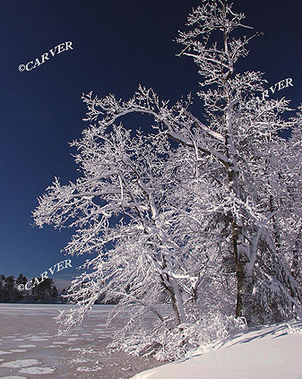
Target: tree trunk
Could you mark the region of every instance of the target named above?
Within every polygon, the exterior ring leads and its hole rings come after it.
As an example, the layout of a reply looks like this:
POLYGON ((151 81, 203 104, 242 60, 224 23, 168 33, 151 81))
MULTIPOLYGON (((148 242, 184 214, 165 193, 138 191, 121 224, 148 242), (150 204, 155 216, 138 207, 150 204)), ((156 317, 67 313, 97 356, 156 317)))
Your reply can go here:
POLYGON ((247 273, 246 267, 246 263, 238 261, 236 265, 237 289, 236 318, 240 317, 244 317, 246 321, 249 326, 253 325, 255 323, 254 319, 253 294, 253 280, 252 276, 247 273))
POLYGON ((237 284, 237 293, 236 314, 236 318, 240 317, 244 317, 246 321, 249 326, 253 324, 254 315, 253 298, 253 277, 248 266, 249 261, 245 255, 241 254, 238 248, 239 242, 239 237, 241 228, 237 226, 235 222, 233 222, 232 233, 233 247, 233 251, 235 263, 237 284))
POLYGON ((162 275, 160 275, 161 279, 161 282, 163 286, 168 292, 170 296, 173 310, 174 310, 177 322, 177 325, 179 325, 186 322, 186 319, 181 296, 178 286, 178 285, 174 278, 172 278, 167 275, 166 281, 162 275))

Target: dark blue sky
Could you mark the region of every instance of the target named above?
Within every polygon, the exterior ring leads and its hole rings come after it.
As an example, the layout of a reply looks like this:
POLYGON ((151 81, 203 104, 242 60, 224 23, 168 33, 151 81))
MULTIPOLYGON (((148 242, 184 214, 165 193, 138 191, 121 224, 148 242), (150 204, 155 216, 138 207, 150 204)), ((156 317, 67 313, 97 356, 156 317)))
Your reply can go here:
MULTIPOLYGON (((182 48, 172 41, 183 27, 189 10, 201 3, 196 0, 159 0, 147 1, 137 0, 79 1, 75 0, 21 1, 0 1, 1 72, 0 76, 1 90, 0 162, 1 176, 0 197, 1 207, 0 230, 0 273, 16 275, 21 272, 30 277, 36 276, 64 258, 60 252, 70 237, 69 231, 58 232, 48 228, 41 230, 32 226, 31 212, 37 205, 37 198, 52 181, 54 176, 60 177, 62 182, 73 181, 77 174, 68 142, 79 137, 86 124, 81 120, 85 115, 85 108, 80 98, 82 92, 88 92, 92 90, 100 96, 113 92, 119 97, 129 97, 140 83, 153 88, 162 98, 169 98, 173 101, 190 91, 197 92, 199 79, 194 64, 188 59, 174 56, 182 48), (27 63, 64 41, 72 41, 73 49, 54 56, 42 65, 30 71, 18 72, 18 65, 27 63)), ((283 90, 282 95, 292 99, 292 106, 299 105, 301 98, 302 79, 301 70, 302 54, 301 3, 297 0, 288 1, 234 0, 235 10, 246 12, 246 23, 265 33, 263 37, 253 40, 250 46, 250 56, 242 62, 242 68, 264 71, 271 85, 287 77, 293 78, 294 87, 283 90)), ((69 278, 74 271, 66 270, 57 275, 62 279, 69 278)), ((195 109, 200 109, 201 103, 196 99, 195 109)))

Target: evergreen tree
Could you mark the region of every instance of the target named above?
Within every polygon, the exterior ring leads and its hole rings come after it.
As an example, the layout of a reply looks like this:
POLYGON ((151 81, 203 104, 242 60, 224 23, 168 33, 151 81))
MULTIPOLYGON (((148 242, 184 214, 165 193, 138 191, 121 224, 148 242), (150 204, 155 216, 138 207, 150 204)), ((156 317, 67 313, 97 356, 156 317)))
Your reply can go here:
POLYGON ((22 291, 21 292, 18 288, 19 285, 25 285, 28 281, 26 277, 21 273, 16 280, 17 292, 16 297, 16 301, 20 301, 26 298, 27 292, 25 289, 22 291))
POLYGON ((5 279, 5 275, 1 274, 0 279, 0 302, 4 302, 4 295, 5 279))
POLYGON ((15 302, 16 300, 16 293, 14 276, 9 276, 5 278, 5 284, 3 290, 3 302, 15 302))
POLYGON ((56 300, 58 293, 52 278, 49 278, 45 279, 39 284, 33 287, 32 292, 34 296, 35 301, 40 302, 52 302, 56 300))

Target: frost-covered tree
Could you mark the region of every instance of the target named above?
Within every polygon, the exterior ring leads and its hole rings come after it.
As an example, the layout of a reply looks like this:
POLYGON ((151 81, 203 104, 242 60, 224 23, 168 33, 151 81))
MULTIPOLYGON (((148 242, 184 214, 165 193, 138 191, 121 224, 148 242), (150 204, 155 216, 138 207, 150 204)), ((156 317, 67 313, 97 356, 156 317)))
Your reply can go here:
POLYGON ((293 120, 295 125, 292 129, 289 141, 285 148, 280 152, 285 156, 284 160, 286 163, 284 172, 282 173, 283 187, 284 187, 282 200, 283 216, 280 220, 278 226, 278 247, 286 253, 287 261, 293 276, 299 284, 300 288, 302 284, 302 257, 301 253, 302 243, 302 194, 301 190, 302 186, 302 123, 301 112, 302 108, 300 105, 298 114, 293 120))
POLYGON ((295 298, 301 298, 301 294, 282 256, 282 251, 278 250, 276 223, 279 202, 282 198, 282 176, 277 172, 285 166, 284 156, 280 160, 277 151, 285 143, 279 136, 278 131, 293 125, 283 120, 281 114, 287 109, 288 103, 285 99, 260 101, 257 95, 263 88, 264 81, 261 72, 251 72, 237 73, 236 64, 239 57, 243 57, 247 54, 246 45, 252 37, 233 37, 233 32, 239 28, 247 28, 242 22, 245 15, 233 13, 230 5, 223 2, 210 1, 192 13, 189 19, 189 25, 195 29, 180 34, 178 41, 185 46, 182 54, 193 58, 199 68, 199 72, 204 78, 202 89, 198 94, 204 102, 206 111, 207 125, 212 132, 218 133, 220 140, 212 141, 208 136, 197 139, 196 144, 209 146, 208 161, 215 157, 217 164, 215 177, 221 179, 221 185, 215 194, 220 195, 220 206, 228 219, 229 235, 235 266, 237 282, 237 295, 236 316, 244 316, 249 324, 258 322, 270 314, 269 318, 278 320, 280 313, 286 314, 296 300, 290 295, 295 293, 295 298), (279 309, 272 309, 273 303, 282 298, 279 309), (221 38, 214 42, 214 33, 220 33, 221 38))
POLYGON ((168 321, 156 306, 167 298, 172 307, 174 324, 179 325, 186 322, 185 301, 195 296, 197 285, 209 261, 205 254, 201 254, 199 244, 193 244, 188 229, 185 233, 184 219, 188 202, 180 199, 177 205, 175 196, 181 197, 180 186, 175 189, 182 175, 188 176, 191 168, 179 163, 165 136, 144 136, 139 131, 135 137, 131 136, 131 132, 119 125, 113 127, 111 131, 92 126, 83 133, 83 138, 72 144, 79 150, 76 158, 83 175, 74 183, 62 186, 57 178, 44 195, 39 200, 39 206, 34 215, 37 225, 52 224, 58 228, 69 226, 77 230, 65 250, 69 254, 95 254, 84 265, 85 272, 75 280, 69 290, 70 296, 79 307, 62 315, 65 329, 82 321, 83 317, 101 295, 105 295, 104 301, 120 300, 115 312, 136 304, 141 306, 141 311, 152 311, 165 325, 168 321))
MULTIPOLYGON (((203 101, 206 114, 206 122, 202 122, 191 114, 187 106, 181 103, 169 107, 167 101, 160 101, 157 95, 150 89, 140 87, 137 93, 128 101, 118 100, 111 95, 103 99, 94 98, 91 93, 82 97, 89 107, 88 118, 92 122, 98 120, 98 127, 105 128, 127 113, 140 112, 152 115, 157 123, 160 132, 177 141, 184 146, 198 151, 198 160, 208 173, 207 180, 213 190, 211 199, 205 213, 214 220, 224 220, 227 233, 223 240, 228 243, 228 258, 234 261, 237 284, 237 295, 236 316, 244 316, 249 324, 259 322, 259 303, 267 303, 267 296, 276 296, 283 299, 281 307, 291 308, 301 296, 297 283, 283 260, 282 252, 277 249, 276 232, 274 228, 279 200, 275 188, 283 179, 276 174, 272 183, 269 178, 270 173, 276 170, 275 152, 284 142, 278 134, 280 130, 292 126, 292 122, 286 122, 281 114, 288 109, 288 103, 285 99, 277 100, 259 100, 259 91, 263 91, 265 80, 260 72, 249 71, 241 73, 236 71, 236 63, 240 57, 245 57, 248 52, 246 46, 252 37, 237 37, 239 29, 251 29, 243 24, 244 15, 233 11, 231 5, 221 1, 207 1, 193 12, 188 19, 189 32, 180 32, 178 40, 184 47, 180 55, 191 57, 197 65, 203 80, 198 95, 203 101), (266 267, 266 263, 260 264, 264 254, 271 262, 273 269, 266 267)), ((282 309, 272 311, 270 318, 277 318, 282 309)))
POLYGON ((152 311, 169 332, 174 328, 178 329, 180 343, 185 345, 186 330, 193 335, 192 324, 204 326, 214 308, 227 315, 230 310, 237 318, 243 317, 249 325, 292 317, 298 312, 301 304, 300 274, 301 258, 301 212, 290 212, 300 201, 301 172, 295 169, 295 165, 301 165, 301 154, 296 153, 300 149, 301 116, 287 122, 284 113, 288 108, 289 101, 259 98, 266 82, 261 73, 252 71, 240 72, 236 69, 237 60, 248 55, 247 44, 255 35, 239 37, 240 33, 251 28, 243 24, 244 15, 233 10, 231 5, 219 0, 204 1, 188 18, 187 31, 180 32, 177 41, 184 46, 180 55, 192 58, 198 67, 201 78, 201 88, 197 95, 201 99, 205 115, 203 121, 190 112, 191 96, 173 105, 159 98, 153 90, 140 86, 134 96, 125 102, 111 95, 101 99, 91 93, 82 96, 88 108, 87 119, 91 126, 84 131, 82 139, 72 144, 79 150, 76 158, 83 176, 70 185, 61 185, 57 179, 40 200, 34 215, 37 225, 52 224, 56 227, 69 226, 77 230, 65 251, 72 254, 92 253, 96 256, 84 265, 85 272, 74 281, 69 292, 79 309, 60 315, 65 328, 81 321, 101 293, 105 293, 105 300, 119 299, 117 310, 137 304, 138 312, 152 311), (116 123, 127 114, 136 112, 150 115, 154 118, 153 133, 147 136, 139 132, 133 133, 116 123), (280 137, 280 130, 297 126, 289 143, 280 137), (159 305, 165 303, 171 304, 172 315, 168 317, 159 305))
MULTIPOLYGON (((121 335, 125 339, 146 312, 152 312, 158 321, 153 335, 146 339, 138 348, 143 351, 148 345, 153 346, 155 341, 163 347, 164 341, 158 342, 158 336, 172 329, 178 336, 183 352, 190 344, 183 331, 186 324, 191 325, 213 311, 213 301, 223 303, 225 311, 230 317, 232 310, 227 311, 232 291, 217 274, 217 264, 220 260, 219 252, 215 250, 213 241, 209 241, 206 230, 201 230, 203 219, 199 211, 200 195, 206 198, 206 188, 201 175, 196 168, 196 154, 189 148, 172 149, 165 135, 160 134, 145 136, 139 131, 135 136, 120 125, 114 126, 110 131, 93 126, 85 130, 81 139, 72 144, 79 150, 76 159, 82 175, 76 182, 62 186, 57 178, 39 200, 39 206, 34 214, 37 225, 52 224, 57 228, 72 227, 76 232, 65 250, 68 254, 92 254, 83 266, 84 272, 75 279, 68 291, 68 298, 77 306, 60 314, 61 330, 67 331, 74 325, 78 325, 100 296, 107 302, 118 301, 112 316, 129 310, 132 314, 121 335), (223 302, 217 299, 223 294, 223 302), (204 185, 204 191, 199 190, 204 185)), ((218 241, 215 246, 219 251, 218 241)))

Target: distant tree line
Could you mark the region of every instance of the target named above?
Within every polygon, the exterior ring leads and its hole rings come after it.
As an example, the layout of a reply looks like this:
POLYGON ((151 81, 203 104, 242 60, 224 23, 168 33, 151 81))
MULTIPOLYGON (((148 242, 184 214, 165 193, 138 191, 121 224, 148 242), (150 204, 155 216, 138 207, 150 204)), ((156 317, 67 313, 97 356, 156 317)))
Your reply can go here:
POLYGON ((20 275, 15 280, 14 276, 6 276, 2 274, 0 277, 0 303, 13 303, 17 302, 36 303, 55 303, 59 302, 61 303, 66 302, 62 296, 67 291, 63 290, 59 295, 57 288, 54 284, 53 279, 49 278, 45 280, 39 284, 28 290, 26 289, 21 290, 17 287, 21 285, 26 286, 24 285, 30 281, 22 274, 18 274, 20 275))

